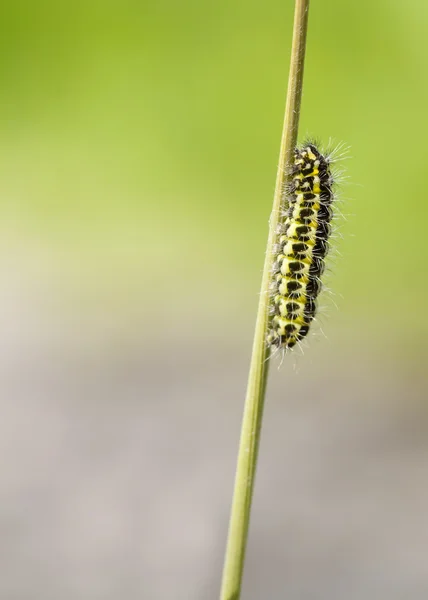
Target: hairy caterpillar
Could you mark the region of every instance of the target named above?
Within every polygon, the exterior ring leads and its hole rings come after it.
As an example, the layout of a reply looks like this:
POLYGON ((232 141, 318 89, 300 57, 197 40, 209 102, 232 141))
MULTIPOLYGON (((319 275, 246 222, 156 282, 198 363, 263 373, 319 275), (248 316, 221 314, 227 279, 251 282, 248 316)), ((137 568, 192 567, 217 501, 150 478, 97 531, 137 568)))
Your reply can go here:
POLYGON ((331 229, 333 190, 333 179, 330 168, 330 157, 320 153, 315 144, 309 142, 300 148, 296 148, 294 162, 292 182, 288 191, 289 206, 279 233, 279 242, 276 248, 273 270, 271 311, 268 336, 268 344, 283 349, 290 349, 306 336, 316 313, 317 305, 316 301, 322 287, 321 279, 325 265, 324 260, 328 252, 331 229))

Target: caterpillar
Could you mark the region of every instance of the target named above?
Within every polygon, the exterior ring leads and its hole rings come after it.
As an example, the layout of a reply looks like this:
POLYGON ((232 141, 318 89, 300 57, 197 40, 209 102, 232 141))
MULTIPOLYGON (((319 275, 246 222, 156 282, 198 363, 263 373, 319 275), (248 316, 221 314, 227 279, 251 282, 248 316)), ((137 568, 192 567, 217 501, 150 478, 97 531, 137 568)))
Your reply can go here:
POLYGON ((330 156, 321 154, 314 143, 309 142, 301 147, 295 149, 291 184, 288 189, 288 208, 284 215, 286 220, 280 225, 279 240, 275 250, 271 288, 272 292, 268 338, 268 345, 286 350, 292 348, 307 335, 317 310, 317 298, 322 288, 321 278, 325 267, 325 258, 328 252, 331 228, 333 192, 332 187, 334 183, 330 168, 330 156))

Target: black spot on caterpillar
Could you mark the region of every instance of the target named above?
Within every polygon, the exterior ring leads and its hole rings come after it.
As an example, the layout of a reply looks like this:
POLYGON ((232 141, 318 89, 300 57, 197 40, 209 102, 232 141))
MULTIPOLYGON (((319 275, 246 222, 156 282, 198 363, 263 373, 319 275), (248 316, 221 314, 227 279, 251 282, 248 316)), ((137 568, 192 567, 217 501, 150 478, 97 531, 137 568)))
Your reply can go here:
POLYGON ((333 190, 333 179, 330 168, 330 158, 322 154, 313 143, 307 143, 303 147, 295 149, 292 181, 288 190, 288 199, 289 203, 280 232, 274 260, 270 317, 268 337, 268 345, 289 350, 307 335, 311 324, 316 314, 316 300, 322 288, 321 279, 325 266, 325 258, 328 252, 331 229, 333 190))

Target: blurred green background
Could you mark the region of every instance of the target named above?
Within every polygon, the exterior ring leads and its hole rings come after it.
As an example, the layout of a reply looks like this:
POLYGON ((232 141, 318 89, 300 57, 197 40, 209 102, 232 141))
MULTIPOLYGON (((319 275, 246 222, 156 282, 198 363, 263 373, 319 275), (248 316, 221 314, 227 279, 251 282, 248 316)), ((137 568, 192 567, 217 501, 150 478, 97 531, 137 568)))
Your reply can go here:
MULTIPOLYGON (((200 338, 222 329, 222 337, 232 339, 252 328, 273 191, 283 113, 289 57, 292 2, 273 2, 262 7, 256 2, 219 2, 210 7, 199 2, 75 2, 73 6, 51 2, 6 4, 2 9, 1 62, 2 89, 1 138, 3 221, 9 241, 45 252, 67 289, 62 301, 77 293, 86 310, 109 312, 121 327, 134 330, 137 320, 148 340, 172 329, 200 338)), ((405 353, 423 351, 425 280, 422 276, 427 256, 423 232, 406 233, 414 218, 404 208, 407 167, 410 163, 415 174, 424 172, 423 142, 428 89, 424 73, 427 55, 424 38, 428 9, 424 2, 413 2, 404 10, 401 2, 312 3, 300 136, 314 135, 327 142, 329 138, 351 145, 351 160, 345 161, 349 182, 342 187, 342 210, 349 218, 339 229, 345 238, 336 245, 343 257, 334 268, 333 289, 343 294, 339 314, 329 318, 328 330, 333 331, 339 321, 349 336, 358 335, 366 345, 395 346, 405 353), (415 291, 409 307, 409 286, 415 291), (405 237, 404 248, 396 243, 405 237)), ((428 214, 427 204, 421 201, 416 218, 421 228, 428 214)))
MULTIPOLYGON (((279 151, 291 42, 293 2, 155 2, 78 0, 73 3, 47 1, 6 3, 0 8, 0 195, 2 202, 0 271, 4 474, 0 483, 8 574, 0 588, 5 598, 120 598, 216 598, 218 588, 242 406, 279 151)), ((381 598, 427 598, 428 578, 419 561, 428 533, 421 525, 428 489, 422 466, 428 457, 426 399, 426 235, 428 204, 416 194, 426 173, 423 138, 427 132, 427 2, 312 1, 300 133, 350 145, 341 199, 340 238, 329 278, 335 302, 322 318, 323 335, 312 337, 305 354, 272 371, 248 571, 247 598, 381 598), (294 537, 296 553, 283 541, 294 537), (342 559, 339 581, 334 565, 342 559), (334 486, 344 481, 343 497, 334 486)))

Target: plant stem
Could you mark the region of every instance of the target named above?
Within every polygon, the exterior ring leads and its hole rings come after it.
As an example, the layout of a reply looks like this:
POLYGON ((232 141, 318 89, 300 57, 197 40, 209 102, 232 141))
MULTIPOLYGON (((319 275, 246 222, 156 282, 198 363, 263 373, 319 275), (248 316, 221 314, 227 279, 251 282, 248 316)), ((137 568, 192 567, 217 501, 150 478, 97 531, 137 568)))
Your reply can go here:
POLYGON ((237 464, 233 501, 231 512, 220 600, 240 600, 241 587, 257 459, 269 361, 269 349, 266 343, 268 320, 268 303, 274 245, 283 204, 284 191, 289 182, 294 149, 296 145, 300 112, 309 4, 309 0, 296 0, 291 58, 286 105, 275 191, 264 266, 247 389, 237 464))

